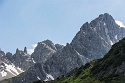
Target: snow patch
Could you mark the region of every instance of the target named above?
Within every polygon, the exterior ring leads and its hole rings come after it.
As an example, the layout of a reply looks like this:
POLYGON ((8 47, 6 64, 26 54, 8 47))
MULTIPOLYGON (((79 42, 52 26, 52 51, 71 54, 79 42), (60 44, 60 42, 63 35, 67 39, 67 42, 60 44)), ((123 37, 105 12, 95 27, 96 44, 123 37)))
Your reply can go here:
POLYGON ((104 24, 105 25, 106 25, 105 21, 104 24))
POLYGON ((38 80, 41 80, 40 77, 37 77, 38 80))
POLYGON ((17 76, 19 74, 14 65, 9 65, 5 64, 6 68, 8 71, 13 71, 17 76))
POLYGON ((3 78, 4 77, 8 74, 4 71, 4 70, 0 72, 3 78))
POLYGON ((48 74, 47 73, 46 79, 43 81, 49 81, 49 79, 54 80, 54 77, 52 75, 48 74))
POLYGON ((113 43, 110 39, 110 44, 113 45, 113 43))
POLYGON ((36 63, 33 58, 32 59, 33 63, 36 63))
POLYGON ((16 76, 16 74, 11 71, 13 70, 8 69, 4 69, 9 72, 13 75, 16 76))
POLYGON ((120 21, 116 20, 115 19, 116 24, 117 24, 121 27, 125 28, 124 24, 120 21))
POLYGON ((118 39, 116 34, 115 37, 116 41, 118 39))
POLYGON ((21 68, 17 67, 18 70, 22 72, 24 72, 21 68))
POLYGON ((108 29, 106 27, 105 30, 108 40, 110 43, 110 45, 113 45, 114 44, 110 38, 108 34, 108 29))
POLYGON ((15 76, 25 71, 22 70, 18 67, 16 67, 12 64, 8 64, 4 63, 6 68, 5 71, 9 72, 13 75, 15 76))

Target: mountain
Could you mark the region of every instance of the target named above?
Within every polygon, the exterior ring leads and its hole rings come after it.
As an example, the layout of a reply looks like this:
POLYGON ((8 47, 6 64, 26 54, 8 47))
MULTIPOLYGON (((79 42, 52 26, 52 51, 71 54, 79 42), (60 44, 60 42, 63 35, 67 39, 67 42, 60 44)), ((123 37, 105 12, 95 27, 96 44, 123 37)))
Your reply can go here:
MULTIPOLYGON (((30 68, 30 67, 34 65, 33 59, 31 57, 27 52, 27 48, 25 46, 24 51, 18 49, 17 47, 16 52, 12 57, 11 55, 11 59, 9 59, 11 62, 12 63, 16 66, 21 68, 21 69, 25 71, 26 70, 30 68)), ((10 56, 9 55, 9 57, 10 57, 10 56)))
POLYGON ((44 40, 46 41, 38 42, 38 44, 34 51, 31 55, 31 56, 34 60, 36 63, 41 63, 41 64, 45 63, 48 58, 49 58, 55 53, 59 50, 63 48, 63 45, 55 44, 50 40, 44 40))
POLYGON ((94 59, 97 59, 103 57, 110 49, 112 45, 124 37, 125 37, 125 28, 119 26, 115 21, 112 16, 106 13, 104 14, 98 15, 100 16, 89 23, 87 21, 80 29, 80 30, 73 39, 71 43, 66 45, 62 50, 57 52, 58 53, 53 54, 52 57, 47 60, 43 66, 43 70, 48 74, 52 75, 55 79, 56 78, 60 76, 65 75, 73 69, 77 67, 79 67, 90 61, 94 59))
MULTIPOLYGON (((34 63, 40 63, 43 64, 46 60, 52 56, 52 54, 59 50, 60 50, 64 47, 63 45, 55 44, 51 41, 49 40, 44 40, 46 41, 38 42, 38 43, 35 49, 34 48, 34 52, 30 55, 31 54, 28 54, 26 46, 23 51, 18 49, 17 47, 16 52, 15 54, 9 53, 11 52, 4 53, 4 51, 0 51, 0 72, 1 70, 0 74, 1 72, 0 76, 1 74, 0 80, 7 79, 18 75, 23 72, 24 72, 29 69, 30 71, 30 67, 35 65, 33 64, 35 64, 36 67, 35 68, 39 66, 36 66, 37 64, 34 63)), ((37 79, 38 81, 38 78, 37 79)))
POLYGON ((83 25, 80 30, 76 35, 72 41, 71 44, 79 54, 83 55, 89 59, 90 59, 91 62, 91 60, 103 57, 104 54, 108 52, 112 45, 124 37, 125 37, 125 28, 120 27, 115 21, 112 16, 106 13, 104 14, 98 15, 100 16, 89 23, 87 22, 84 24, 83 25))
POLYGON ((37 44, 40 46, 37 46, 34 52, 31 56, 36 63, 25 72, 20 75, 9 80, 12 83, 30 83, 34 81, 41 80, 47 81, 56 79, 57 78, 63 75, 65 76, 72 70, 80 67, 88 62, 92 61, 94 59, 102 58, 111 48, 112 45, 117 42, 124 37, 125 37, 125 29, 124 27, 120 27, 113 18, 112 16, 106 13, 104 14, 98 15, 100 16, 89 23, 87 22, 81 26, 80 30, 73 39, 71 43, 67 43, 65 47, 58 45, 59 46, 54 45, 51 41, 44 41, 40 43, 37 44), (57 48, 58 46, 59 50, 57 48))
POLYGON ((12 53, 6 53, 5 55, 4 51, 1 51, 0 49, 0 80, 6 79, 16 76, 21 73, 24 72, 22 69, 16 66, 12 63, 11 62, 8 58, 10 57, 11 59, 12 53))
MULTIPOLYGON (((25 76, 21 78, 22 82, 25 81, 27 83, 32 81, 27 80, 22 80, 23 78, 32 79, 33 79, 33 81, 36 81, 41 79, 38 77, 40 74, 40 77, 46 77, 47 76, 43 73, 42 75, 40 72, 45 72, 41 70, 38 70, 42 68, 42 64, 44 64, 46 60, 52 56, 52 54, 53 54, 58 51, 59 51, 64 47, 63 45, 55 44, 51 41, 49 40, 44 40, 46 41, 38 42, 38 43, 35 49, 34 48, 34 52, 31 55, 27 54, 27 49, 25 46, 24 51, 17 49, 16 48, 16 53, 13 55, 9 53, 7 53, 7 57, 10 62, 11 63, 15 64, 13 65, 19 67, 22 69, 25 69, 23 70, 27 72, 23 73, 22 72, 22 76, 24 74, 25 76)), ((21 76, 20 74, 19 76, 21 76)), ((42 78, 44 79, 46 78, 42 78)), ((17 83, 17 81, 15 82, 17 83)))
POLYGON ((37 81, 39 82, 33 82, 36 83, 125 83, 125 38, 124 38, 117 43, 113 45, 111 49, 104 57, 104 58, 99 59, 91 61, 91 62, 86 64, 86 65, 79 68, 77 68, 73 70, 69 73, 68 73, 66 77, 58 78, 57 80, 48 82, 43 82, 37 81))

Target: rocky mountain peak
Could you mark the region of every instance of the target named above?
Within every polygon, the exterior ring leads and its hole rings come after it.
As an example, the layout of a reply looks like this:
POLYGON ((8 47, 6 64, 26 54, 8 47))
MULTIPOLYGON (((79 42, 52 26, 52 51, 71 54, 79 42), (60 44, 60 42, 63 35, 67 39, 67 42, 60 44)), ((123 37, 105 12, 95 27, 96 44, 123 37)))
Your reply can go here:
POLYGON ((113 19, 113 18, 110 14, 106 13, 102 14, 100 14, 98 18, 102 18, 105 19, 103 18, 108 19, 113 19))
POLYGON ((84 29, 83 28, 84 26, 86 29, 90 27, 88 22, 84 23, 80 29, 81 33, 84 29))
POLYGON ((16 54, 19 54, 20 50, 17 48, 16 50, 16 54))
POLYGON ((63 46, 59 45, 60 44, 55 44, 50 40, 46 39, 48 40, 43 41, 38 43, 37 47, 35 49, 34 53, 32 53, 31 57, 33 58, 35 62, 41 63, 45 63, 45 61, 49 58, 55 53, 59 50, 62 49, 63 46))
POLYGON ((111 27, 116 27, 117 26, 118 27, 113 17, 109 14, 107 13, 103 13, 105 14, 100 14, 97 18, 93 20, 89 23, 88 22, 84 23, 80 29, 81 32, 85 31, 85 29, 93 29, 95 32, 96 30, 95 29, 97 29, 102 30, 98 28, 107 27, 109 27, 113 28, 111 27), (112 26, 112 25, 113 25, 114 26, 112 26))
POLYGON ((41 50, 47 48, 45 49, 49 49, 56 50, 56 49, 53 42, 49 40, 44 40, 46 41, 38 42, 37 48, 36 46, 35 51, 41 50))
POLYGON ((24 51, 18 49, 17 47, 16 52, 14 55, 10 56, 12 54, 9 53, 6 55, 11 62, 12 63, 17 67, 18 67, 25 71, 26 70, 31 66, 34 64, 32 58, 31 60, 31 56, 27 53, 27 49, 28 48, 24 47, 24 51))
POLYGON ((48 44, 52 44, 54 43, 50 40, 48 39, 41 42, 48 44))
POLYGON ((54 43, 52 41, 47 39, 48 40, 46 40, 41 43, 44 43, 53 49, 56 50, 54 43))
POLYGON ((24 47, 24 51, 27 55, 27 47, 24 47))
POLYGON ((59 44, 55 44, 56 49, 61 50, 64 46, 59 44))
POLYGON ((13 57, 12 53, 8 52, 7 51, 6 56, 8 59, 8 60, 13 61, 13 57))
POLYGON ((5 56, 5 55, 4 51, 0 50, 0 56, 5 56))
POLYGON ((76 35, 72 41, 71 44, 75 49, 76 51, 82 55, 83 55, 90 59, 90 58, 94 59, 98 57, 99 58, 103 56, 104 54, 108 52, 108 51, 114 43, 118 42, 118 40, 123 39, 121 38, 125 37, 125 29, 121 28, 119 28, 119 27, 116 23, 113 17, 107 13, 99 15, 99 17, 98 17, 90 22, 90 23, 87 22, 81 26, 80 30, 76 35))
POLYGON ((107 13, 103 13, 105 14, 100 14, 97 18, 91 21, 90 23, 95 23, 96 25, 99 24, 106 23, 104 24, 115 23, 115 21, 113 17, 109 14, 107 13))
POLYGON ((24 52, 23 50, 19 50, 17 47, 16 52, 14 55, 14 56, 19 57, 25 56, 26 55, 30 55, 28 54, 27 53, 27 49, 28 48, 24 47, 24 52))

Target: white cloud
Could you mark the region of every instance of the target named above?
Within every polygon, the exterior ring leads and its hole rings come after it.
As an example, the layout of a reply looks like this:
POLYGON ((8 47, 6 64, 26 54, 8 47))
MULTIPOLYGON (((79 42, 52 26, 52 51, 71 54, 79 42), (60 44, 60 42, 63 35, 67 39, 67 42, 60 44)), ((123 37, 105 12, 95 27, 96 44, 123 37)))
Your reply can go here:
POLYGON ((125 28, 124 24, 120 21, 116 20, 115 21, 120 27, 124 27, 125 28))
POLYGON ((37 44, 32 44, 32 47, 35 48, 36 48, 37 44))
POLYGON ((32 44, 32 48, 28 49, 27 50, 28 54, 30 54, 31 55, 34 51, 35 47, 36 49, 37 44, 32 44))

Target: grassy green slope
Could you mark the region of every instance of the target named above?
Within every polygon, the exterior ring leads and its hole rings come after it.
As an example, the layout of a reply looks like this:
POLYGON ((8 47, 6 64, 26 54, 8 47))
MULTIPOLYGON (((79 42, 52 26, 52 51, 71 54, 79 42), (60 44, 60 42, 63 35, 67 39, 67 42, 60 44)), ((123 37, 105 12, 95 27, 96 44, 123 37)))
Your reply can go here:
POLYGON ((68 77, 62 78, 64 79, 60 79, 56 81, 54 82, 56 83, 104 83, 98 80, 94 77, 93 77, 91 73, 91 69, 92 69, 94 64, 95 64, 96 61, 93 61, 87 64, 83 67, 79 68, 75 74, 68 77))

